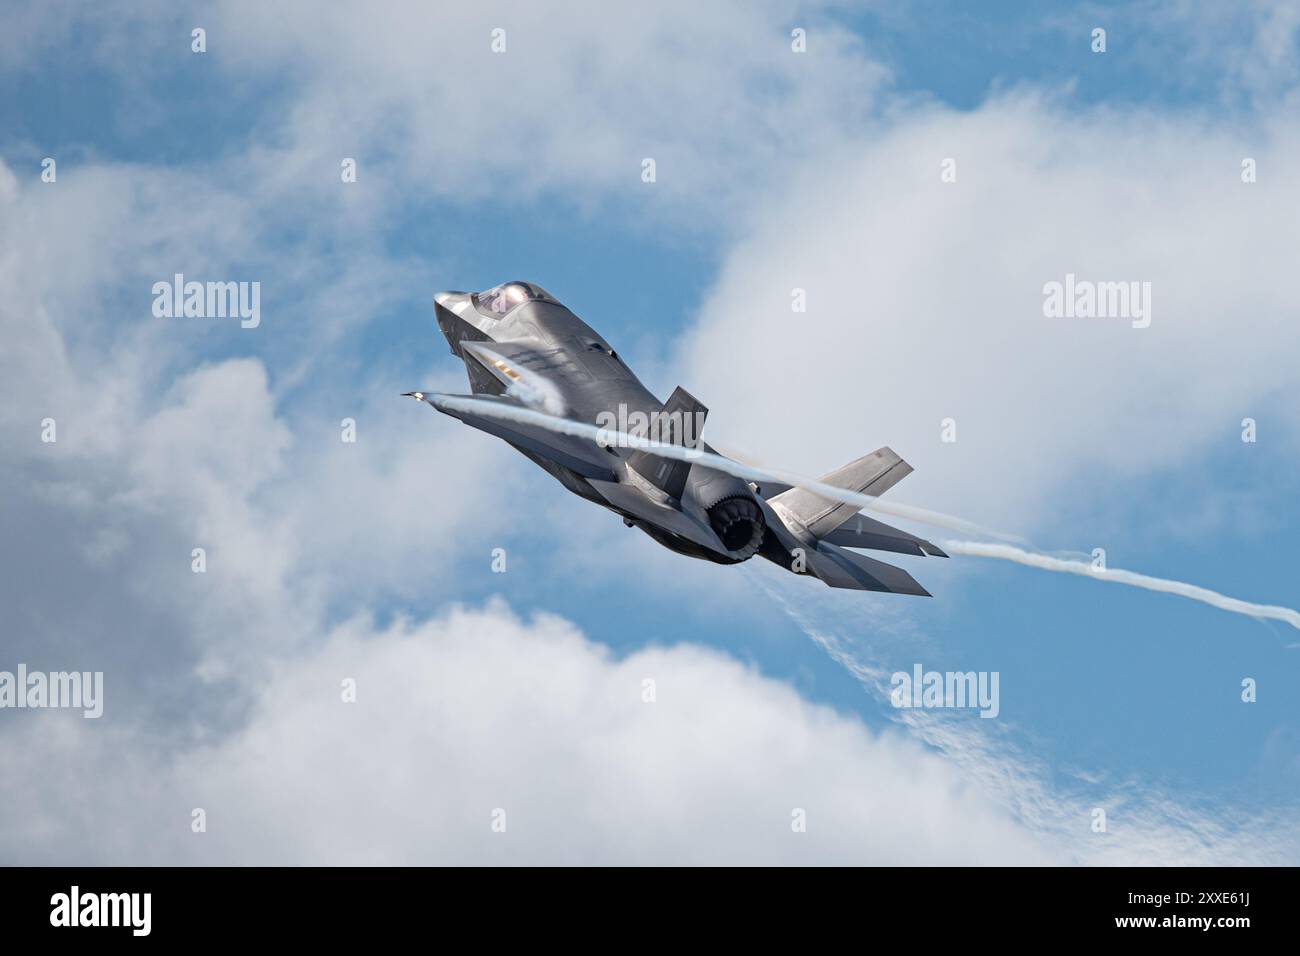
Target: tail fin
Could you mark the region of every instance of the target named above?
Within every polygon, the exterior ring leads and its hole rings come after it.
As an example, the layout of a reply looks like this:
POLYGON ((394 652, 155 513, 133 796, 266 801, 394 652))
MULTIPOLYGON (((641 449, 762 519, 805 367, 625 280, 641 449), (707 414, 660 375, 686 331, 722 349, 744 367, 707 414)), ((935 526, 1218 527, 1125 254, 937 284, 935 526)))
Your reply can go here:
MULTIPOLYGON (((663 406, 659 440, 664 442, 691 448, 701 447, 700 435, 708 410, 691 394, 678 386, 663 406)), ((691 466, 690 462, 667 458, 646 450, 637 450, 627 457, 629 465, 650 482, 674 498, 680 498, 691 466)))
MULTIPOLYGON (((879 496, 912 472, 913 468, 890 448, 883 447, 819 478, 820 483, 872 496, 879 496)), ((860 511, 857 506, 822 497, 803 488, 792 488, 769 499, 773 505, 779 505, 815 536, 823 538, 860 511)))

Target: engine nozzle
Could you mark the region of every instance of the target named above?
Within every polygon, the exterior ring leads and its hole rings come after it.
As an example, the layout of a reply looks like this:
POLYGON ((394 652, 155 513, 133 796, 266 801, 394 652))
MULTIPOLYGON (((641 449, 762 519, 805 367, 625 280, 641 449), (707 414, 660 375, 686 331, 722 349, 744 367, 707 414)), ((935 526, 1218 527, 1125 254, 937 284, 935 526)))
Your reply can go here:
POLYGON ((708 518, 712 528, 727 549, 739 560, 747 559, 757 552, 762 542, 766 526, 760 507, 750 496, 737 495, 723 498, 707 509, 708 518))

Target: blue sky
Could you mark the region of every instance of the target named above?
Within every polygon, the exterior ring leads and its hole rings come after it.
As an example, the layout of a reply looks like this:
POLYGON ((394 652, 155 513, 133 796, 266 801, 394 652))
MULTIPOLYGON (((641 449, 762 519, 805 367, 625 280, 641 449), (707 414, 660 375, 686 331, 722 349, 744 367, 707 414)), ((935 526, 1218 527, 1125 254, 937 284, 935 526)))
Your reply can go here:
MULTIPOLYGON (((510 449, 396 396, 414 386, 466 390, 432 318, 431 293, 524 278, 545 286, 612 341, 657 395, 683 384, 711 407, 710 442, 812 475, 888 443, 919 469, 890 496, 1021 533, 1049 552, 1107 548, 1108 563, 1266 604, 1300 605, 1290 547, 1296 536, 1297 385, 1287 324, 1300 310, 1285 270, 1292 231, 1272 222, 1297 189, 1283 164, 1295 117, 1296 18, 1284 5, 1249 4, 1235 17, 1181 5, 916 4, 776 5, 673 19, 644 12, 597 28, 566 7, 548 24, 506 6, 416 27, 394 8, 365 30, 343 14, 297 9, 277 19, 247 3, 123 16, 56 5, 1 49, 0 158, 13 181, 11 322, 16 374, 11 443, 71 381, 102 398, 91 422, 76 401, 59 406, 73 460, 24 449, 6 469, 25 497, 5 510, 9 540, 43 538, 30 556, 7 546, 13 643, 0 665, 102 668, 130 702, 117 733, 162 739, 177 764, 250 735, 280 675, 362 619, 379 634, 467 607, 492 619, 497 596, 524 623, 558 617, 624 662, 654 648, 702 645, 890 740, 896 735, 992 796, 993 815, 1021 826, 1056 861, 1130 861, 1154 845, 1179 862, 1199 838, 1217 861, 1268 852, 1295 863, 1296 784, 1300 782, 1300 634, 1183 599, 973 558, 899 560, 937 596, 927 601, 841 593, 754 567, 720 568, 672 555, 572 496, 510 449), (1041 227, 1048 265, 1028 268, 1027 295, 1069 269, 1154 278, 1165 299, 1148 341, 1120 329, 1043 331, 1030 312, 1002 327, 1019 257, 1036 241, 1025 224, 1041 227), (808 634, 826 629, 865 667, 1000 672, 1001 717, 921 714, 910 724, 808 634), (178 272, 262 281, 264 323, 255 331, 152 319, 148 286, 178 272), (967 191, 992 164, 1009 170, 996 187, 1061 201, 1030 210, 914 198, 909 162, 934 170, 955 149, 967 191), (1200 168, 1222 154, 1231 189, 1240 156, 1268 153, 1259 204, 1186 212, 1200 168), (186 555, 198 534, 241 562, 216 595, 195 596, 187 561, 167 565, 162 548, 186 555), (786 334, 788 276, 825 267, 810 295, 843 303, 786 334), (890 270, 891 252, 949 246, 988 280, 941 311, 960 275, 917 254, 890 270), (1224 215, 1261 248, 1248 275, 1208 235, 1224 215), (1029 778, 1048 822, 1011 806, 988 780, 1029 778), (957 447, 941 447, 927 392, 963 425, 957 447), (1094 850, 1086 811, 1107 806, 1117 849, 1094 850), (109 563, 64 561, 100 525, 109 563), (500 21, 512 31, 503 66, 489 59, 486 31, 500 21), (809 29, 808 71, 788 51, 790 29, 809 29), (337 421, 355 416, 362 440, 341 448, 337 421), (1218 352, 1231 387, 1203 389, 1218 352), (209 53, 190 52, 189 27, 207 24, 209 53), (359 158, 359 183, 337 182, 343 156, 359 158), (58 157, 58 184, 39 183, 41 157, 58 157), (638 179, 644 155, 659 156, 659 184, 638 179), (892 384, 839 395, 856 374, 892 384), (1243 416, 1261 421, 1258 444, 1239 441, 1243 416), (492 548, 508 548, 510 572, 490 572, 492 548), (1108 52, 1090 52, 1089 32, 1107 27, 1108 52), (779 291, 771 307, 755 305, 769 275, 779 291), (1188 172, 1159 172, 1192 145, 1188 172), (1258 702, 1240 701, 1243 677, 1258 681, 1258 702), (24 321, 41 314, 58 349, 24 321), (1190 229, 1204 247, 1171 249, 1190 229), (769 589, 807 615, 795 621, 769 589)), ((95 807, 76 807, 50 825, 60 836, 45 850, 25 844, 11 818, 0 851, 10 860, 146 859, 139 847, 72 841, 97 826, 95 807)), ((980 863, 1022 858, 1010 839, 974 853, 980 863)), ((744 856, 696 834, 697 860, 744 856)), ((856 830, 867 860, 905 862, 856 830)), ((61 771, 105 757, 93 739, 61 771)), ((32 745, 31 724, 5 728, 10 746, 32 745)), ((317 859, 305 839, 271 860, 317 859)), ((115 779, 119 801, 132 791, 133 762, 115 779)), ((235 839, 219 859, 258 858, 235 839)), ((679 784, 688 795, 721 783, 700 777, 679 784)))

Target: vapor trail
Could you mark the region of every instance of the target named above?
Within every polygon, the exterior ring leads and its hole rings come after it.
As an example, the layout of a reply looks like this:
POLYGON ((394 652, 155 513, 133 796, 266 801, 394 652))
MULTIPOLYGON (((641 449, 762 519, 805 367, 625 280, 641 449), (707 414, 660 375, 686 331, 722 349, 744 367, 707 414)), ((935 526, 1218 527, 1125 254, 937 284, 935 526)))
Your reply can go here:
MULTIPOLYGON (((456 411, 525 424, 607 445, 648 449, 664 457, 696 463, 754 482, 773 481, 806 489, 821 496, 859 507, 947 529, 1008 542, 1023 543, 1021 538, 981 527, 951 515, 891 502, 810 479, 793 472, 752 466, 712 453, 664 443, 531 409, 477 398, 432 393, 424 397, 438 409, 449 412, 456 411)), ((1196 585, 1153 577, 1122 569, 1095 570, 1089 562, 1059 558, 1007 544, 964 541, 942 541, 941 546, 950 553, 1004 560, 1057 573, 1069 573, 1188 598, 1234 613, 1261 619, 1279 620, 1300 630, 1300 612, 1286 607, 1257 604, 1230 597, 1196 585)))
POLYGON ((1055 557, 1003 544, 945 540, 940 545, 949 553, 1006 560, 1040 569, 1089 577, 1099 581, 1125 584, 1154 591, 1172 594, 1202 602, 1226 611, 1247 615, 1255 618, 1278 620, 1300 630, 1300 612, 1286 607, 1257 604, 1230 597, 1208 589, 1187 583, 1154 577, 1119 568, 1095 569, 1090 562, 1055 557))
POLYGON ((790 471, 752 466, 712 453, 654 441, 647 438, 557 416, 533 409, 474 398, 442 394, 428 394, 427 400, 442 411, 457 411, 526 424, 608 445, 645 449, 667 458, 696 463, 754 482, 773 481, 810 490, 824 497, 866 509, 964 533, 1022 544, 1021 538, 983 527, 955 516, 895 502, 883 501, 879 498, 826 484, 790 471))

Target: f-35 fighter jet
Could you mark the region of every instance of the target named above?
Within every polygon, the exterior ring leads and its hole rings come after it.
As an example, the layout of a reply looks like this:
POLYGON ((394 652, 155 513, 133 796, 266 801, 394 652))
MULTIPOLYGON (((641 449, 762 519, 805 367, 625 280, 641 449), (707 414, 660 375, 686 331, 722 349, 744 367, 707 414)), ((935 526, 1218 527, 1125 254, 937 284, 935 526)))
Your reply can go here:
MULTIPOLYGON (((533 424, 467 410, 472 407, 429 392, 406 392, 473 427, 503 439, 580 496, 611 510, 664 546, 682 554, 727 565, 759 555, 796 573, 812 575, 832 587, 929 596, 927 591, 904 570, 847 549, 856 548, 946 557, 933 543, 860 514, 855 506, 820 496, 803 488, 769 482, 754 483, 697 462, 676 460, 646 448, 605 445, 533 424)), ((648 391, 605 339, 538 285, 514 280, 481 293, 441 292, 434 296, 437 321, 453 353, 465 363, 474 402, 482 410, 484 402, 533 409, 678 446, 718 454, 699 439, 707 408, 679 386, 664 403, 648 391)), ((912 467, 886 446, 819 478, 820 483, 872 496, 881 495, 912 471, 912 467)))

